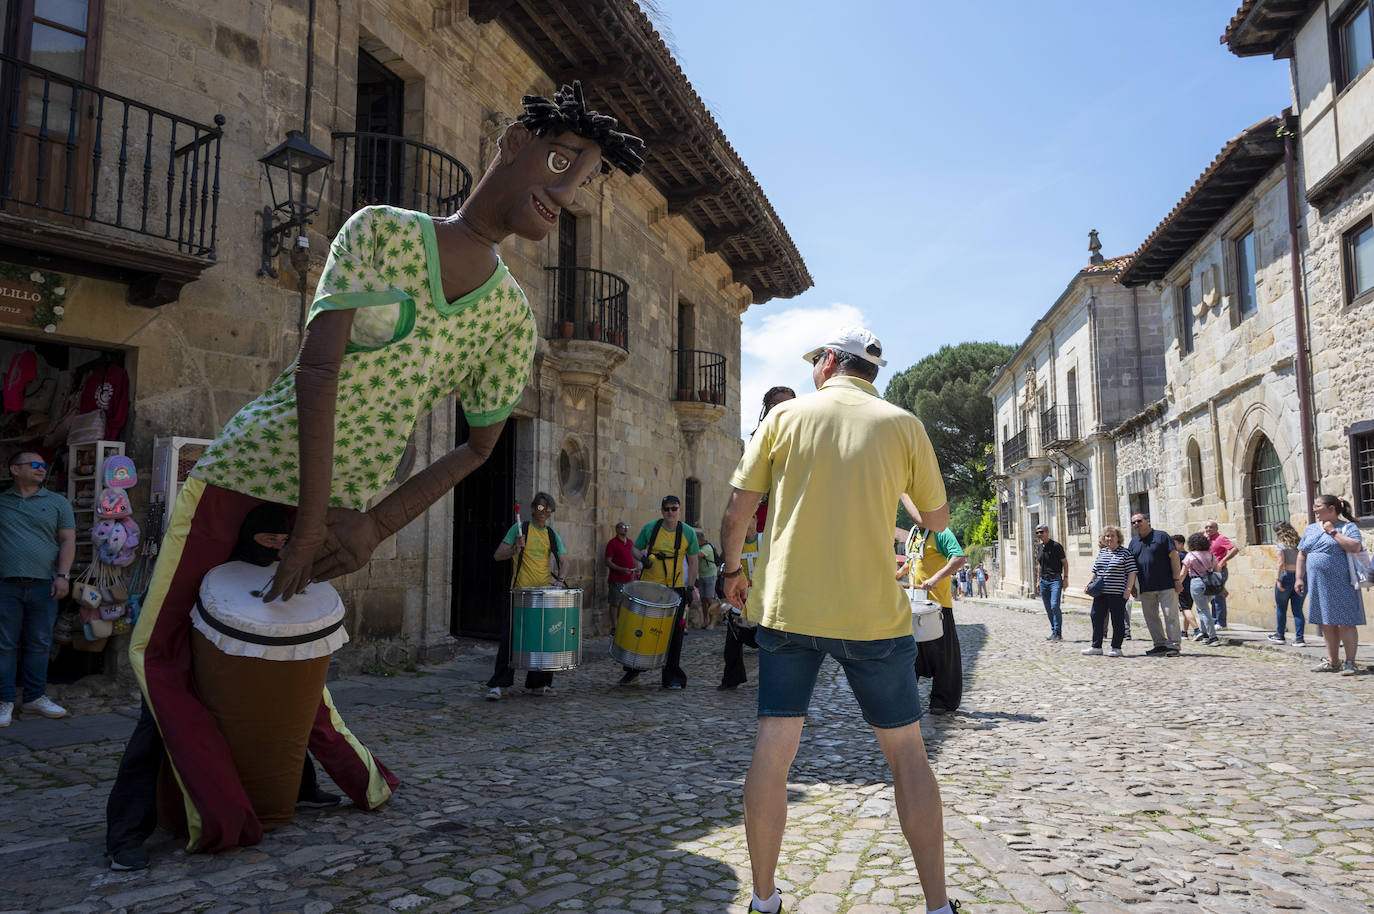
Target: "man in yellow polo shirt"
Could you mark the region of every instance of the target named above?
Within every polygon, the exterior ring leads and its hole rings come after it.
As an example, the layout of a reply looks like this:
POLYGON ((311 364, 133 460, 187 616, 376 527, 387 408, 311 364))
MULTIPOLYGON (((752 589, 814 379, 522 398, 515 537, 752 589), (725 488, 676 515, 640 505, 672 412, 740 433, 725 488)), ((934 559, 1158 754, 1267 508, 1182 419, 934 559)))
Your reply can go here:
POLYGON ((723 521, 720 541, 726 599, 758 623, 759 667, 758 729, 753 759, 745 782, 744 809, 754 886, 750 910, 773 914, 782 908, 775 877, 787 812, 786 784, 821 661, 828 654, 839 662, 893 772, 896 804, 902 829, 912 852, 928 908, 938 914, 951 912, 946 896, 940 792, 927 758, 919 726, 922 711, 914 667, 917 654, 909 605, 892 571, 892 519, 901 494, 908 493, 928 530, 945 530, 949 514, 938 464, 922 424, 913 415, 883 400, 872 383, 884 362, 880 341, 866 329, 847 326, 807 354, 817 392, 776 406, 753 436, 731 480, 734 489, 723 521), (745 532, 764 493, 770 492, 770 514, 750 595, 740 556, 745 532))

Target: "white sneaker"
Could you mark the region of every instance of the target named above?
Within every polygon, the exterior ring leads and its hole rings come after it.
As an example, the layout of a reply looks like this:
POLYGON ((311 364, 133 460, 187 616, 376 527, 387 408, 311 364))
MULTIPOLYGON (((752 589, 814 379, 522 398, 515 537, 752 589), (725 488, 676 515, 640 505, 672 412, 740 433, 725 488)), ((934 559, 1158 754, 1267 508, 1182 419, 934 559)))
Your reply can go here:
POLYGON ((533 695, 540 696, 547 696, 551 695, 553 691, 551 686, 545 686, 543 687, 538 687, 530 690, 533 695))
POLYGON ((485 696, 487 701, 496 701, 501 699, 501 689, 498 687, 490 687, 485 696))
POLYGON ((0 702, 0 727, 7 727, 11 724, 14 706, 14 702, 0 702))
MULTIPOLYGON (((1108 652, 1107 656, 1112 657, 1120 657, 1124 656, 1122 650, 1114 648, 1108 652)), ((1101 653, 1100 651, 1097 653, 1101 653)))
POLYGON ((53 719, 63 718, 69 715, 68 710, 54 702, 45 695, 31 702, 24 702, 20 707, 21 712, 28 714, 38 714, 46 718, 53 719))
POLYGON ((1100 656, 1103 654, 1103 650, 1099 647, 1091 647, 1080 650, 1082 655, 1093 655, 1100 656))

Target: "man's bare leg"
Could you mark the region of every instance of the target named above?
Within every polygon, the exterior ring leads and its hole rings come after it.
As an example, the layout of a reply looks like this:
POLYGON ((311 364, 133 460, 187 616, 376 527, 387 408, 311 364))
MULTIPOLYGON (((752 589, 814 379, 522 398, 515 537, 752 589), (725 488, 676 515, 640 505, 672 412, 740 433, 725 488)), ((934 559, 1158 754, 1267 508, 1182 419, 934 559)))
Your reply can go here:
POLYGON ((744 816, 755 894, 764 899, 770 898, 775 889, 775 875, 787 814, 787 776, 798 749, 804 718, 800 717, 759 717, 753 758, 745 781, 744 794, 744 816))
POLYGON ((943 823, 941 795, 927 757, 919 723, 913 723, 903 727, 888 729, 873 728, 893 775, 895 802, 903 833, 911 849, 928 910, 937 910, 947 903, 943 846, 943 823))

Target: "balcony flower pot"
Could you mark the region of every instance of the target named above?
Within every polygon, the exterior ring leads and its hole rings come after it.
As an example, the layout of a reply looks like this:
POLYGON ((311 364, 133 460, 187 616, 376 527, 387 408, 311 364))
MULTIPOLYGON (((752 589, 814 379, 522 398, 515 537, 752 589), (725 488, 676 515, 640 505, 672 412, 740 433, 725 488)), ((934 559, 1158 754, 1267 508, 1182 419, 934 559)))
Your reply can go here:
POLYGON ((564 321, 559 323, 559 328, 560 336, 565 339, 568 339, 572 337, 574 333, 574 323, 571 321, 564 321))
POLYGON ((709 388, 703 388, 698 391, 700 401, 706 403, 714 403, 712 392, 709 388))
POLYGON ((690 388, 680 387, 677 392, 677 401, 690 401, 692 398, 692 392, 690 388))
POLYGON ((619 347, 624 348, 624 339, 625 335, 623 330, 617 329, 610 331, 610 342, 619 347))
POLYGON ((589 338, 596 341, 603 341, 603 328, 601 323, 597 322, 590 322, 588 328, 589 338))
POLYGON ((713 393, 713 402, 717 405, 724 405, 724 391, 717 391, 713 393))

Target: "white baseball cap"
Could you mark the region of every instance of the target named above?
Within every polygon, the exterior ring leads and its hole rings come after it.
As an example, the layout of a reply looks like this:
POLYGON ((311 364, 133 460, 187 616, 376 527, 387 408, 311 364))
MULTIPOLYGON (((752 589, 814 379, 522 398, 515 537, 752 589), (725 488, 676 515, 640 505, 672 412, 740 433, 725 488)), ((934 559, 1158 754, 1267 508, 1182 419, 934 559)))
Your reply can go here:
POLYGON ((828 341, 804 354, 802 359, 811 364, 816 357, 826 349, 837 350, 852 354, 880 367, 887 364, 886 360, 867 351, 868 346, 875 346, 881 354, 882 348, 880 341, 867 329, 856 326, 846 326, 838 329, 831 334, 828 341))

